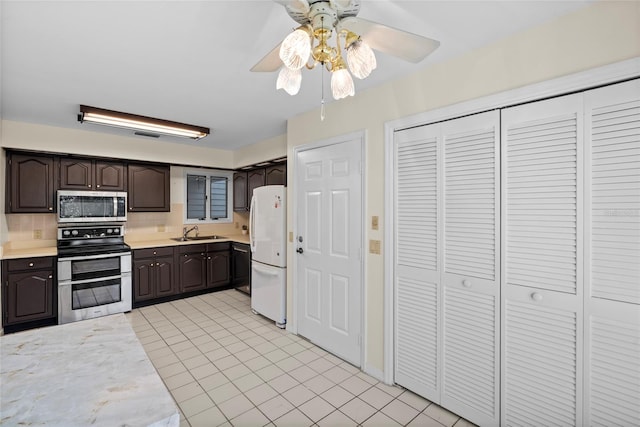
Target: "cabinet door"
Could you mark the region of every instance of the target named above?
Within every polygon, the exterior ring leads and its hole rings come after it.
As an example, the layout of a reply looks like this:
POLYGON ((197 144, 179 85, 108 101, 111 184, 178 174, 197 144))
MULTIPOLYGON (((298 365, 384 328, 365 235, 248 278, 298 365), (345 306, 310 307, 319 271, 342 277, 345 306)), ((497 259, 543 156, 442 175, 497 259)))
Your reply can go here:
POLYGON ((125 171, 124 164, 116 162, 103 161, 97 160, 95 163, 95 189, 102 191, 123 191, 126 189, 125 180, 125 171))
POLYGON ((6 290, 6 325, 54 317, 54 285, 53 270, 49 270, 40 270, 31 272, 11 273, 7 275, 6 290))
POLYGON ((440 133, 440 126, 429 125, 397 132, 394 137, 395 171, 394 204, 397 208, 394 228, 395 242, 394 290, 395 334, 395 379, 397 383, 437 403, 440 399, 440 385, 441 367, 439 363, 440 346, 439 341, 441 280, 439 227, 438 222, 438 200, 439 194, 438 181, 440 156, 438 152, 440 133))
POLYGON ((441 309, 443 314, 442 341, 442 378, 441 405, 475 423, 486 426, 499 424, 500 316, 500 302, 499 181, 500 127, 499 112, 491 111, 445 122, 442 126, 444 157, 443 238, 444 278, 441 309))
POLYGON ((502 110, 502 216, 503 238, 502 291, 503 301, 502 376, 503 386, 502 422, 506 425, 582 425, 583 293, 583 202, 582 171, 583 161, 583 94, 576 94, 502 110))
POLYGON ((640 185, 640 138, 637 133, 640 126, 640 80, 636 80, 590 91, 585 94, 585 148, 586 152, 585 199, 585 388, 585 425, 640 425, 640 185))
POLYGON ((62 158, 59 160, 60 168, 60 189, 69 190, 93 190, 94 188, 92 160, 84 159, 62 158))
POLYGON ((32 155, 12 154, 8 157, 10 178, 7 212, 16 213, 50 213, 55 212, 54 157, 32 155))
POLYGON ((208 281, 207 287, 219 287, 228 285, 230 282, 230 251, 220 251, 218 252, 210 252, 207 257, 208 263, 208 269, 207 273, 208 281))
POLYGON ((282 165, 277 165, 266 168, 265 175, 265 185, 286 185, 286 165, 284 164, 282 165))
POLYGON ((166 212, 170 211, 170 167, 163 165, 151 165, 129 164, 128 169, 128 201, 129 211, 134 212, 166 212))
POLYGON ((154 298, 155 297, 154 288, 154 281, 153 277, 154 273, 154 263, 153 259, 133 260, 133 276, 134 298, 134 302, 142 301, 154 298))
POLYGON ((204 253, 189 253, 180 255, 179 262, 179 274, 181 290, 182 292, 186 292, 204 289, 206 288, 207 259, 204 253))
POLYGON ((172 255, 167 257, 160 257, 155 260, 155 285, 156 297, 168 296, 176 293, 175 279, 174 274, 174 260, 172 255))
POLYGON ((264 168, 260 169, 253 170, 248 172, 247 177, 247 198, 248 206, 250 206, 253 193, 254 189, 265 185, 265 169, 264 168))
POLYGON ((247 190, 247 172, 235 172, 233 178, 233 182, 234 200, 233 205, 235 211, 245 211, 248 209, 247 190))

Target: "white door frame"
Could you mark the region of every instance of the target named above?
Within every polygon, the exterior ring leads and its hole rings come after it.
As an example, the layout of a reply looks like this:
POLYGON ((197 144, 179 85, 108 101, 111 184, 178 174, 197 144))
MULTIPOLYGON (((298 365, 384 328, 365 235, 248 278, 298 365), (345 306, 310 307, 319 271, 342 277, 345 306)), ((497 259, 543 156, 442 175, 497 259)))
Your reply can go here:
MULTIPOLYGON (((365 370, 366 352, 366 334, 367 330, 366 319, 367 308, 366 303, 366 276, 365 261, 366 221, 366 189, 365 185, 366 163, 366 131, 362 130, 294 147, 293 152, 293 177, 294 183, 298 173, 297 155, 301 152, 352 141, 360 138, 360 187, 361 195, 360 199, 362 216, 361 221, 360 264, 360 275, 361 279, 360 288, 361 309, 360 330, 361 341, 360 346, 360 362, 361 370, 365 370)), ((292 219, 294 241, 289 250, 293 251, 295 246, 295 236, 299 236, 297 214, 299 201, 296 196, 296 188, 293 184, 291 194, 292 219)), ((291 289, 292 303, 292 321, 287 324, 291 326, 290 332, 298 334, 298 308, 296 285, 292 283, 291 289)), ((292 253, 292 281, 295 282, 298 273, 297 258, 292 253)))
POLYGON ((383 373, 384 383, 394 384, 395 347, 394 334, 395 315, 394 310, 394 267, 395 252, 394 227, 395 221, 393 201, 395 196, 394 189, 394 132, 407 128, 424 125, 490 110, 557 96, 634 78, 640 77, 640 56, 631 59, 603 66, 542 82, 464 102, 387 122, 384 126, 385 140, 385 172, 384 241, 384 362, 383 373))

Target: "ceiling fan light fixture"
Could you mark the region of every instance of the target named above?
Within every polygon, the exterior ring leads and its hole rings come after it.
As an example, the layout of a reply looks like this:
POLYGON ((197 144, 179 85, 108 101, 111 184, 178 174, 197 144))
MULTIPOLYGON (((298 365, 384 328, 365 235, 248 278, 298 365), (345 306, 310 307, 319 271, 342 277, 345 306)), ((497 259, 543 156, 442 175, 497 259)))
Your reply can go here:
POLYGON ((301 69, 308 61, 311 50, 311 31, 305 26, 301 26, 286 37, 282 43, 279 53, 280 58, 286 67, 295 70, 301 69))
POLYGON ((332 94, 334 99, 338 100, 355 94, 354 82, 348 70, 344 66, 344 62, 340 61, 336 67, 335 65, 332 71, 331 84, 332 94))
POLYGON ((283 66, 280 71, 278 77, 276 85, 276 89, 284 89, 288 94, 292 96, 297 94, 301 86, 302 73, 300 69, 292 70, 285 66, 283 66))
POLYGON ((359 79, 363 79, 369 76, 372 71, 377 67, 377 64, 374 52, 367 43, 363 41, 360 37, 350 31, 347 36, 346 47, 346 52, 348 67, 352 74, 359 79))

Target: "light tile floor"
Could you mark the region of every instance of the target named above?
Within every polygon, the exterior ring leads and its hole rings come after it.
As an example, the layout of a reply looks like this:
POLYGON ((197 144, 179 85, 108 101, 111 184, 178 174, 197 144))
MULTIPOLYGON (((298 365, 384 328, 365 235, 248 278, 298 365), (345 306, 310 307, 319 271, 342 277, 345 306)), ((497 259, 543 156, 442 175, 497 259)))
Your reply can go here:
POLYGON ((151 360, 179 407, 181 414, 181 427, 219 426, 377 426, 474 426, 466 420, 400 387, 388 386, 304 339, 276 327, 273 322, 251 312, 249 296, 234 290, 228 290, 132 310, 127 317, 151 360))

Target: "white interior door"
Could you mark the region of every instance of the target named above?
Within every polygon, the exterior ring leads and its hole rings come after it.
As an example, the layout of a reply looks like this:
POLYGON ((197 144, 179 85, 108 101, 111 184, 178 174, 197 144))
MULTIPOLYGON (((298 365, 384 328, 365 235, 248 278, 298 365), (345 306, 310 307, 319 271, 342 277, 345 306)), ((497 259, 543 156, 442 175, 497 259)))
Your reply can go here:
POLYGON ((362 150, 362 137, 358 136, 341 142, 316 148, 298 151, 296 155, 296 224, 295 251, 296 275, 294 284, 296 296, 298 333, 320 346, 355 365, 360 366, 361 360, 362 256, 362 183, 361 172, 362 150))

